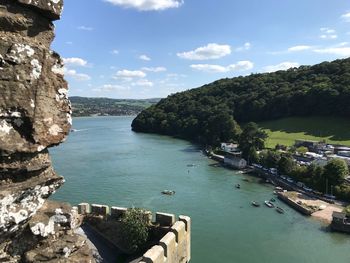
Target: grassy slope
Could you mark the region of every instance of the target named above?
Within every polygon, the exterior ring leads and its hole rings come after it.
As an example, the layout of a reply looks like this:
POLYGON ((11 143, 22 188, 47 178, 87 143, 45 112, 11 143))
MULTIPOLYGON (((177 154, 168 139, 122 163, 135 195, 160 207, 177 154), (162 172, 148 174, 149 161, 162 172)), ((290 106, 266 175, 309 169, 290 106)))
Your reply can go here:
POLYGON ((266 147, 274 147, 277 143, 289 146, 293 145, 296 139, 317 140, 325 140, 329 143, 340 144, 350 146, 350 119, 334 117, 294 117, 292 118, 286 118, 278 120, 264 122, 258 123, 260 127, 264 129, 268 133, 269 137, 266 143, 266 147))

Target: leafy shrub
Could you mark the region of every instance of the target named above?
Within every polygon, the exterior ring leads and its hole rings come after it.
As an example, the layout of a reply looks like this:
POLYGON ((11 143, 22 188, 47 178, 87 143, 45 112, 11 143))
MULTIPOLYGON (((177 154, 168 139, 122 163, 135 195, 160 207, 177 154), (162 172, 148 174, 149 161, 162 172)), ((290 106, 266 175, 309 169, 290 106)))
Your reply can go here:
POLYGON ((121 220, 121 236, 123 240, 122 242, 125 249, 132 253, 136 252, 143 248, 148 239, 149 235, 149 224, 147 216, 145 216, 145 211, 141 209, 137 208, 129 208, 121 220))

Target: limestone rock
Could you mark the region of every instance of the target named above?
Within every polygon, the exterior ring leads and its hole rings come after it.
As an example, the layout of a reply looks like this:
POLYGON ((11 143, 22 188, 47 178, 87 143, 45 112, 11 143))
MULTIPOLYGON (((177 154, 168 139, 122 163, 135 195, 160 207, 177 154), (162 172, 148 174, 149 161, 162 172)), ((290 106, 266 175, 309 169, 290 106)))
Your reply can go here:
MULTIPOLYGON (((0 0, 0 34, 1 38, 0 49, 0 149, 6 153, 23 152, 39 152, 50 146, 56 145, 64 141, 71 127, 71 107, 67 95, 67 84, 63 77, 63 64, 58 54, 49 49, 53 38, 53 26, 51 21, 39 16, 37 12, 10 1, 0 0)), ((28 1, 41 3, 46 1, 28 1)))
POLYGON ((33 7, 43 14, 45 16, 49 18, 49 19, 56 20, 60 18, 63 7, 63 1, 61 0, 16 0, 19 2, 23 4, 29 5, 33 7))
POLYGON ((28 225, 21 234, 14 238, 8 245, 8 252, 10 256, 7 260, 15 260, 20 257, 23 262, 95 262, 93 254, 87 243, 86 237, 75 233, 74 230, 81 225, 81 218, 71 206, 65 203, 50 201, 46 201, 45 203, 29 221, 28 225))
POLYGON ((92 254, 86 243, 86 239, 74 233, 74 229, 81 222, 75 210, 65 204, 48 203, 47 198, 57 190, 64 182, 63 177, 57 175, 53 169, 47 148, 58 145, 65 140, 71 127, 71 106, 67 96, 67 84, 63 77, 63 62, 58 54, 49 49, 54 36, 54 26, 52 21, 60 18, 63 6, 63 0, 0 0, 0 262, 94 262, 92 254))

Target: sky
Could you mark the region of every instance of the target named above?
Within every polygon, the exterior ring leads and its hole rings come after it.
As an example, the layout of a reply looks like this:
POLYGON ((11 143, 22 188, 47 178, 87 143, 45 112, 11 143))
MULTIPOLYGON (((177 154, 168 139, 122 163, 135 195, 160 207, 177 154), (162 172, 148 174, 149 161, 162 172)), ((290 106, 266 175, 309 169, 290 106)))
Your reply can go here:
POLYGON ((273 71, 350 57, 350 1, 342 0, 203 0, 65 0, 65 6, 61 20, 55 22, 56 37, 51 47, 61 55, 65 63, 65 77, 69 84, 69 96, 75 96, 143 99, 165 97, 174 93, 198 87, 219 79, 273 71))

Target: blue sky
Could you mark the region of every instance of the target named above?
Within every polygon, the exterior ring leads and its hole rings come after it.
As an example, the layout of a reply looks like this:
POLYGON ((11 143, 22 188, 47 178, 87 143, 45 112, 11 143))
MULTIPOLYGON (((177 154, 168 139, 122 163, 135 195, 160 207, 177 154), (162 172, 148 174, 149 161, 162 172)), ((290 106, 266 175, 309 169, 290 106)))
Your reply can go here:
POLYGON ((260 72, 268 72, 300 65, 309 65, 341 58, 350 57, 350 1, 340 0, 263 0, 93 0, 66 0, 62 19, 56 22, 56 38, 52 47, 61 54, 65 62, 65 75, 70 87, 70 95, 94 97, 129 98, 144 98, 165 97, 169 94, 197 87, 221 78, 232 77, 260 72))

